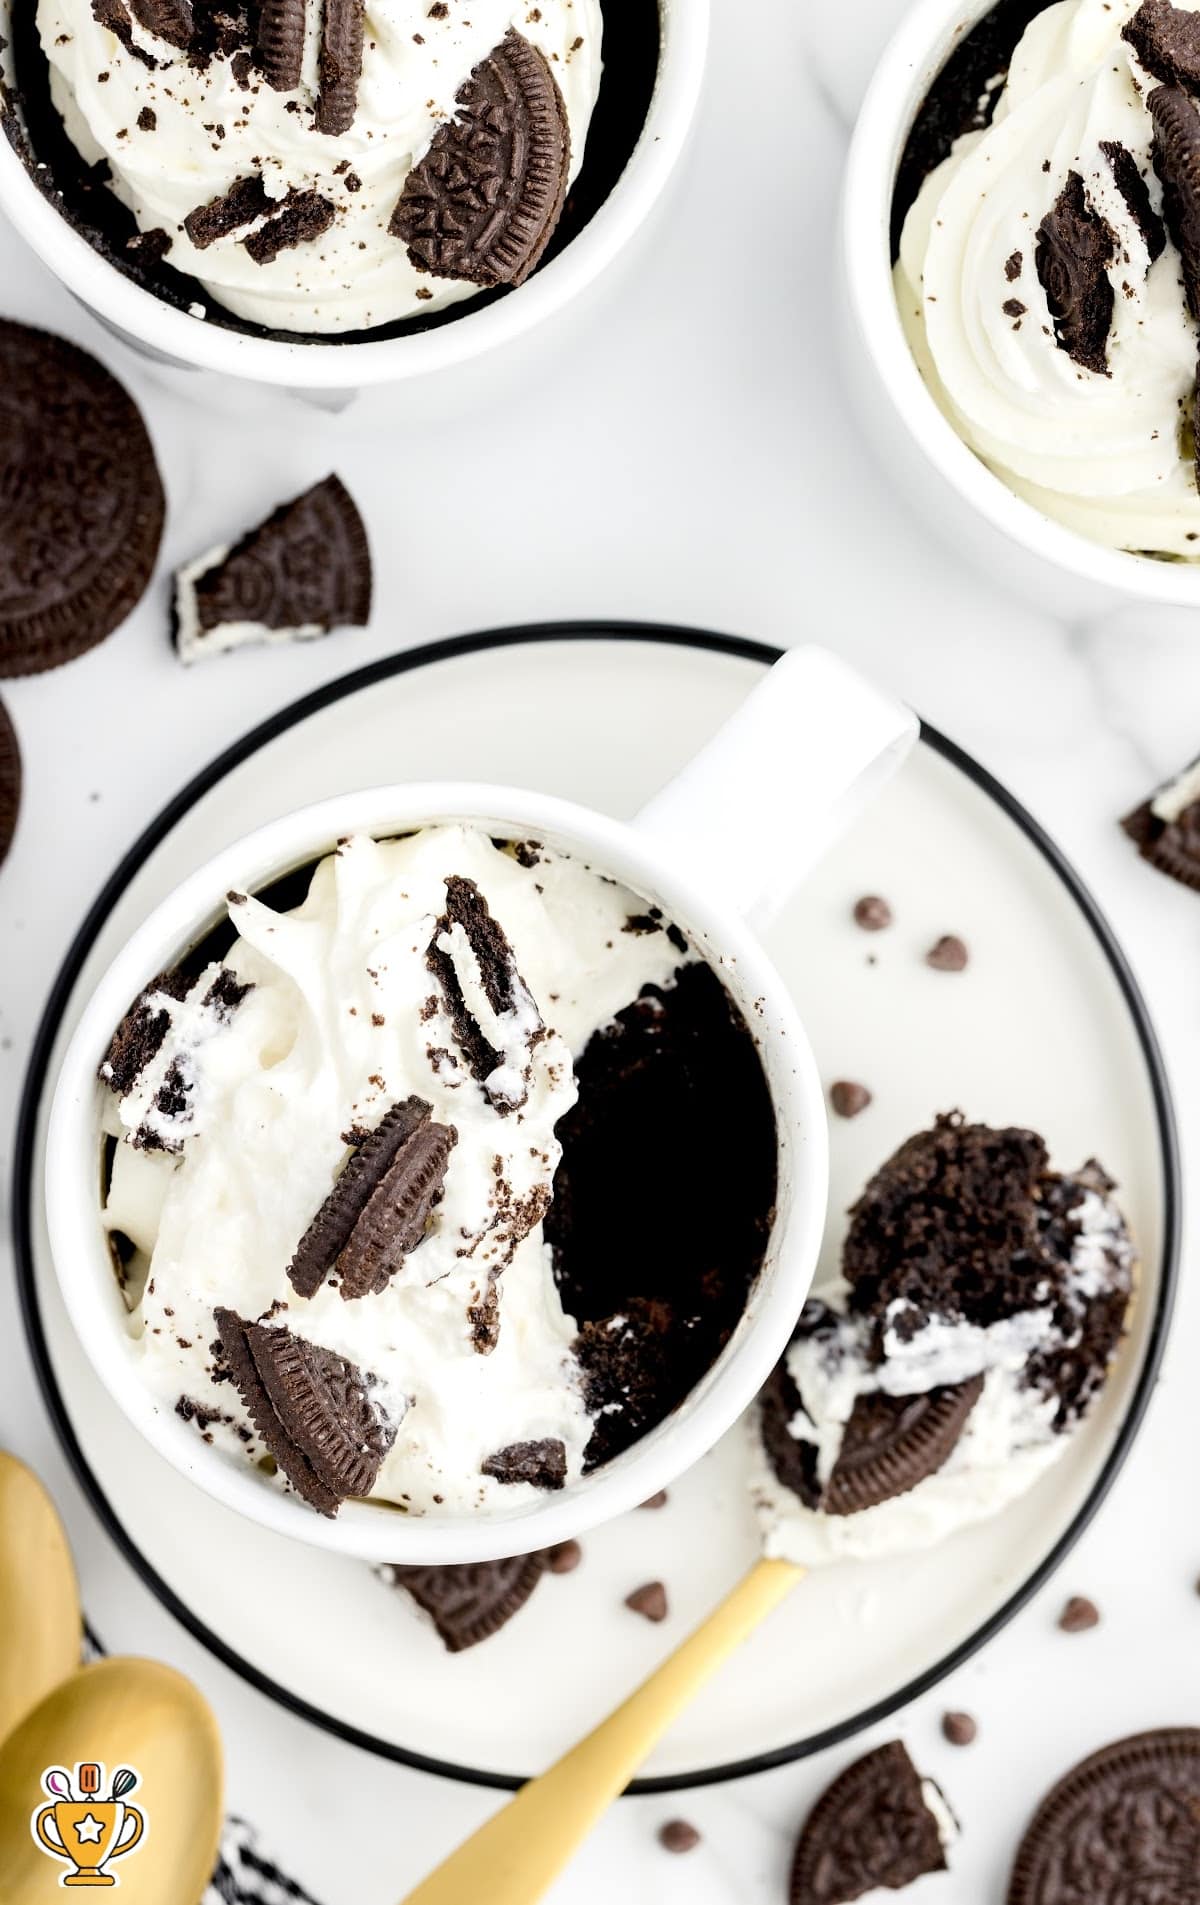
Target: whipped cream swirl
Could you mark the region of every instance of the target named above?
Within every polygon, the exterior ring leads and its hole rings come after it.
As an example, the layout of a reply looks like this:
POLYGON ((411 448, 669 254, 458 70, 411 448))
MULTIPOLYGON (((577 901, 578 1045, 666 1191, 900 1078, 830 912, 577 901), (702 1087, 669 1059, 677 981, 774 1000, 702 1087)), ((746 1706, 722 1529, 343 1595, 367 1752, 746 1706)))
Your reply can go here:
POLYGON ((896 298, 912 349, 929 388, 964 441, 1014 490, 1042 512, 1102 544, 1163 557, 1200 560, 1200 493, 1183 427, 1196 385, 1198 328, 1187 310, 1179 253, 1171 240, 1153 262, 1139 222, 1117 185, 1106 145, 1124 147, 1146 182, 1153 212, 1162 214, 1162 191, 1151 160, 1153 128, 1145 97, 1156 85, 1121 36, 1137 0, 1061 0, 1035 17, 1018 44, 990 126, 961 136, 947 159, 928 176, 905 221, 895 278, 896 298), (1106 222, 1116 239, 1108 272, 1115 296, 1105 372, 1080 366, 1059 344, 1036 266, 1037 229, 1074 174, 1081 176, 1088 208, 1106 222))
POLYGON ((300 89, 278 93, 254 70, 239 84, 237 55, 217 54, 202 66, 131 19, 132 48, 125 47, 86 0, 38 0, 38 30, 51 71, 51 94, 72 141, 88 164, 107 160, 113 189, 145 233, 161 231, 171 240, 167 263, 199 280, 214 300, 237 316, 275 330, 329 334, 377 327, 477 295, 477 285, 417 271, 388 225, 411 169, 423 159, 440 127, 455 116, 457 94, 476 66, 515 28, 546 57, 562 94, 570 127, 572 179, 578 174, 600 82, 602 31, 600 0, 542 0, 538 7, 506 0, 456 0, 440 7, 423 0, 371 0, 366 15, 362 71, 354 120, 346 132, 327 136, 316 127, 321 7, 308 6, 300 89), (258 175, 269 198, 280 206, 290 192, 317 192, 335 205, 334 223, 319 237, 257 264, 242 242, 264 219, 197 249, 183 227, 188 214, 224 195, 236 181, 258 175))

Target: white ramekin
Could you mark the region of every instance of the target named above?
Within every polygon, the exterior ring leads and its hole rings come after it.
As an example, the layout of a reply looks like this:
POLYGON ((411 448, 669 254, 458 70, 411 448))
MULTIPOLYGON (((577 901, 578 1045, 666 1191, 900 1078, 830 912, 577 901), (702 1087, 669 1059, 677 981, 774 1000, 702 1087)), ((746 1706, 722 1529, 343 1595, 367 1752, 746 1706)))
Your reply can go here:
POLYGON ((785 658, 694 763, 630 825, 532 792, 458 783, 397 786, 349 794, 283 817, 229 848, 189 878, 156 909, 110 967, 86 1007, 63 1062, 48 1130, 46 1189, 50 1241, 68 1313, 94 1368, 129 1419, 174 1466, 224 1504, 282 1534, 360 1558, 403 1563, 463 1563, 546 1547, 638 1505, 689 1467, 729 1428, 766 1379, 789 1338, 816 1265, 827 1208, 827 1125, 821 1081, 792 1001, 746 920, 765 917, 845 818, 901 761, 917 731, 914 718, 822 650, 805 649, 785 658), (96 1070, 131 998, 212 929, 228 890, 252 890, 331 851, 338 838, 359 830, 382 836, 459 818, 480 822, 491 834, 544 839, 618 878, 679 923, 716 967, 756 1033, 774 1103, 779 1144, 777 1213, 761 1275, 732 1341, 694 1392, 653 1432, 604 1469, 504 1516, 418 1519, 370 1502, 346 1502, 336 1520, 324 1519, 259 1473, 210 1447, 141 1381, 133 1328, 112 1270, 98 1200, 102 1093, 96 1070))
MULTIPOLYGON (((483 307, 465 303, 455 319, 427 332, 344 345, 332 340, 282 342, 221 328, 172 307, 118 271, 75 232, 33 182, 17 154, 0 136, 0 208, 46 265, 100 319, 139 352, 178 367, 201 369, 290 389, 329 392, 392 383, 453 366, 522 335, 570 301, 603 271, 632 238, 657 201, 686 143, 701 90, 709 39, 710 0, 660 0, 662 39, 657 82, 645 125, 626 169, 607 201, 574 240, 520 289, 483 307)), ((0 0, 0 39, 7 37, 7 16, 15 0, 0 0)))
POLYGON ((992 574, 1044 606, 1064 612, 1112 607, 1115 599, 1200 608, 1200 565, 1166 562, 1106 548, 1053 521, 1017 495, 965 445, 929 393, 907 343, 893 289, 890 238, 893 185, 907 136, 930 85, 956 44, 991 8, 992 0, 921 0, 907 13, 881 59, 863 102, 849 153, 840 218, 838 278, 843 308, 842 338, 848 390, 872 446, 910 497, 958 549, 974 557, 992 574))

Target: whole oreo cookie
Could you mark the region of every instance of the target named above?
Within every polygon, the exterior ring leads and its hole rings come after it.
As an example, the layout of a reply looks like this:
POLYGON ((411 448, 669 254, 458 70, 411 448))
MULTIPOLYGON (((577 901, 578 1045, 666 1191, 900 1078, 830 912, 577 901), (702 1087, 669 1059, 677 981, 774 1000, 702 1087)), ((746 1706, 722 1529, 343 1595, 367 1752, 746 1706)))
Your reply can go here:
POLYGON ((16 734, 6 709, 0 702, 0 865, 4 861, 12 842, 20 805, 22 778, 21 760, 16 734))
POLYGON ((152 575, 163 528, 165 498, 151 443, 139 410, 124 389, 94 358, 63 339, 0 319, 0 493, 5 499, 0 539, 0 678, 49 670, 84 653, 111 633, 137 605, 152 575))
POLYGON ((1186 1905, 1200 1897, 1200 1728, 1165 1728, 1117 1741, 1084 1760, 1052 1789, 1039 1807, 1020 1845, 1007 1895, 1008 1905, 1132 1905, 1132 1901, 1161 1901, 1163 1905, 1186 1905))

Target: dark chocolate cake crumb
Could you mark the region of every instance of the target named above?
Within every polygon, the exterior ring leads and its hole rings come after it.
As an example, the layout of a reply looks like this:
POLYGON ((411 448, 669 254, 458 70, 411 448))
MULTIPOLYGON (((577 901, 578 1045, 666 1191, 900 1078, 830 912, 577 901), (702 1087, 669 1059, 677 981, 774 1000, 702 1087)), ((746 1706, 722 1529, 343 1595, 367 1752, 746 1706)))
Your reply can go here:
POLYGON ((567 1470, 565 1445, 557 1437, 543 1440, 511 1444, 490 1456, 482 1463, 482 1473, 504 1485, 527 1484, 546 1491, 559 1491, 565 1486, 567 1470))

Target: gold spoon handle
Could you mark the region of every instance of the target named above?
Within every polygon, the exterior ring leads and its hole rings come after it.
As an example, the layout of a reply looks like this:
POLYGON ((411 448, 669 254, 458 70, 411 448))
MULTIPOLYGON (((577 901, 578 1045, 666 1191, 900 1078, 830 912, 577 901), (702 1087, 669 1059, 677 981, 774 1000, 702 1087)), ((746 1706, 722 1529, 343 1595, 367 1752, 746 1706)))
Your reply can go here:
POLYGON ((730 1655, 802 1578, 803 1570, 783 1561, 762 1559, 703 1624, 620 1707, 546 1773, 532 1781, 404 1900, 404 1905, 475 1905, 485 1897, 490 1905, 535 1905, 677 1715, 730 1655))

